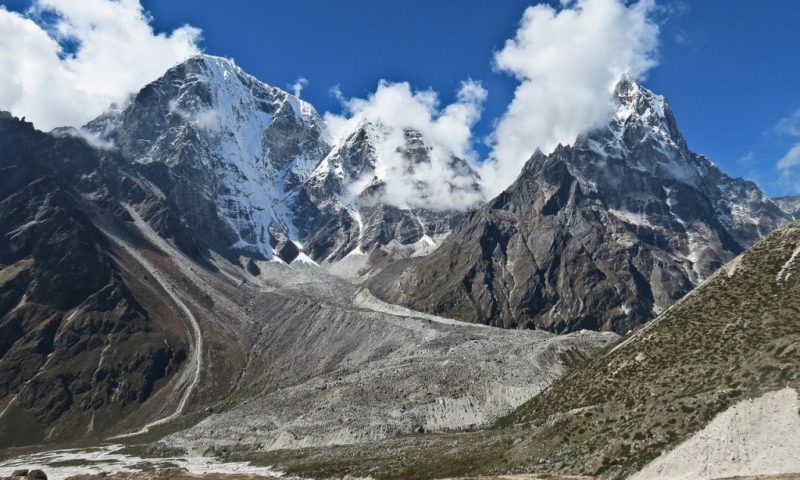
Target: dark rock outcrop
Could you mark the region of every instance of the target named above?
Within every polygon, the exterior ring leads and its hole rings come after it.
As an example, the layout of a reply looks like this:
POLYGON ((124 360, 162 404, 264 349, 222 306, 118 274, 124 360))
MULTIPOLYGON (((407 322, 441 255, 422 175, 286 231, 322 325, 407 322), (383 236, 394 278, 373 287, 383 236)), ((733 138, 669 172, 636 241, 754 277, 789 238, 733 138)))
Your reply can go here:
POLYGON ((120 268, 120 259, 107 238, 92 222, 93 211, 109 206, 108 215, 123 217, 121 206, 100 185, 105 174, 121 178, 115 166, 119 159, 91 148, 82 140, 68 136, 52 136, 35 131, 32 126, 3 113, 0 120, 0 181, 0 367, 0 446, 20 445, 36 442, 104 431, 142 404, 178 368, 186 354, 179 338, 166 334, 129 287, 134 280, 120 268))

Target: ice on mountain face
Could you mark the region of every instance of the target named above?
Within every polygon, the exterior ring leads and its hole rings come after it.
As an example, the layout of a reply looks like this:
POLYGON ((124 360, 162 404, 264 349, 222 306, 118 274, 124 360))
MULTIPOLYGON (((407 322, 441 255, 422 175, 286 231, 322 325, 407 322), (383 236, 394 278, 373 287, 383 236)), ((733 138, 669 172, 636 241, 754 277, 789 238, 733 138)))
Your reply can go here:
MULTIPOLYGON (((298 188, 330 149, 330 135, 324 123, 312 106, 284 91, 261 82, 244 72, 230 60, 201 54, 175 67, 161 78, 143 89, 130 106, 113 120, 103 120, 104 135, 119 140, 123 153, 137 163, 162 163, 170 167, 173 175, 183 179, 181 183, 200 199, 214 204, 217 217, 227 225, 231 233, 230 247, 272 259, 274 242, 268 230, 273 225, 296 241, 298 236, 291 204, 298 188)), ((197 200, 186 199, 186 203, 196 204, 197 200)), ((90 124, 95 130, 102 125, 90 124)))
POLYGON ((316 262, 335 261, 356 249, 366 254, 396 239, 402 245, 418 243, 424 234, 434 238, 449 232, 461 212, 435 210, 442 202, 432 197, 436 194, 452 199, 462 194, 480 198, 477 175, 467 161, 443 156, 418 131, 390 129, 378 121, 356 123, 339 138, 332 139, 325 123, 311 105, 282 90, 262 83, 246 73, 229 60, 200 54, 172 68, 164 76, 143 88, 125 109, 105 114, 86 127, 114 143, 162 197, 174 204, 182 222, 208 245, 234 258, 241 254, 268 259, 284 251, 290 263, 300 251, 316 262), (393 203, 393 187, 399 177, 413 192, 414 205, 393 203), (431 178, 451 178, 450 182, 434 182, 431 178))
POLYGON ((327 188, 329 192, 341 196, 356 196, 365 189, 373 178, 377 178, 376 171, 378 164, 377 153, 375 149, 373 140, 380 135, 376 127, 368 123, 363 123, 344 133, 343 137, 335 141, 329 153, 313 171, 308 181, 314 188, 320 189, 327 188))
MULTIPOLYGON (((171 69, 160 79, 145 87, 125 110, 107 113, 86 127, 114 144, 136 165, 161 196, 167 197, 197 236, 212 232, 213 241, 237 252, 271 259, 277 251, 285 252, 289 263, 301 253, 321 264, 334 263, 354 251, 368 254, 391 243, 426 246, 425 237, 437 239, 448 234, 464 213, 438 200, 443 196, 460 206, 481 201, 480 179, 468 160, 457 158, 417 130, 389 128, 378 121, 360 121, 334 140, 312 106, 280 89, 262 83, 226 59, 199 55, 171 69)), ((669 231, 677 224, 692 225, 692 211, 682 199, 687 186, 710 198, 721 221, 742 246, 772 228, 762 218, 763 195, 757 188, 725 177, 710 161, 689 151, 664 98, 627 79, 619 84, 614 94, 619 109, 609 126, 580 137, 574 145, 582 153, 567 166, 584 192, 606 200, 617 218, 638 230, 669 231), (668 186, 675 191, 665 195, 660 186, 668 186)))
POLYGON ((268 230, 271 224, 277 224, 291 237, 297 237, 292 216, 286 201, 290 194, 290 182, 303 182, 327 148, 327 135, 320 119, 308 104, 279 89, 267 86, 248 76, 230 61, 219 58, 206 58, 207 71, 188 78, 188 82, 202 82, 207 84, 212 97, 209 108, 218 115, 218 128, 207 136, 206 162, 218 164, 216 171, 225 193, 218 194, 216 202, 222 217, 240 237, 235 245, 256 251, 269 258, 273 255, 268 230), (317 128, 317 139, 307 134, 317 128))
POLYGON ((354 120, 334 145, 329 155, 312 174, 312 181, 318 185, 328 182, 338 183, 342 194, 352 197, 372 197, 377 201, 403 209, 425 208, 431 210, 462 210, 476 206, 483 200, 479 185, 478 174, 468 161, 455 156, 445 147, 434 142, 418 130, 387 125, 377 120, 354 120))
POLYGON ((673 115, 663 96, 657 95, 640 85, 632 79, 625 77, 614 89, 614 100, 617 104, 615 115, 607 128, 592 132, 579 139, 576 145, 585 147, 601 155, 625 158, 633 168, 672 178, 685 183, 696 184, 700 175, 700 166, 694 162, 682 136, 677 129, 673 115))

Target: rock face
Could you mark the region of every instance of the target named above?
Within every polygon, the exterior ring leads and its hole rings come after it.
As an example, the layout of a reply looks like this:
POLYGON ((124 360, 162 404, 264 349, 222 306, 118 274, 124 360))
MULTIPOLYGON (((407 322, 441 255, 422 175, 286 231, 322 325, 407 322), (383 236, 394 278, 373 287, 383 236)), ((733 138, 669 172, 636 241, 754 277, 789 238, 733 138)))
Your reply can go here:
POLYGON ((232 256, 238 252, 269 260, 282 236, 298 240, 294 219, 288 207, 299 186, 329 150, 328 132, 321 119, 310 105, 279 89, 266 85, 245 73, 229 60, 208 56, 196 56, 169 70, 164 76, 142 89, 127 108, 121 111, 110 111, 85 127, 116 146, 124 157, 173 204, 192 233, 210 248, 232 256))
POLYGON ((706 158, 689 151, 665 99, 626 79, 616 87, 617 114, 609 126, 579 138, 573 147, 558 147, 550 156, 537 152, 529 161, 517 180, 504 192, 469 217, 432 255, 413 261, 394 264, 370 281, 370 288, 378 297, 413 308, 463 320, 513 328, 541 328, 561 333, 586 328, 623 332, 648 320, 674 303, 727 261, 773 229, 791 219, 752 183, 726 176, 706 158))
POLYGON ((148 291, 143 279, 134 277, 92 220, 94 210, 101 205, 113 206, 100 185, 119 159, 93 150, 81 139, 54 137, 34 131, 32 126, 3 114, 0 120, 0 168, 4 173, 0 182, 0 294, 0 446, 18 445, 102 432, 134 412, 179 368, 186 354, 182 336, 168 326, 172 320, 167 314, 156 320, 151 316, 165 306, 148 291))

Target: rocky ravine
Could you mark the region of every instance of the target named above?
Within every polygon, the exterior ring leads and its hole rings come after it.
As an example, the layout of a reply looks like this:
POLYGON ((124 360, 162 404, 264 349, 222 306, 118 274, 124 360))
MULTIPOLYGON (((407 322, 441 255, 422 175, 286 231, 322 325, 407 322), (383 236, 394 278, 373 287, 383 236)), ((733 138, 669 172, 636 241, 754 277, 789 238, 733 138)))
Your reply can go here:
POLYGON ((535 153, 518 178, 506 191, 472 214, 430 256, 393 264, 369 281, 368 286, 377 297, 423 311, 467 321, 511 328, 539 328, 562 333, 587 328, 623 333, 661 313, 724 264, 773 229, 792 219, 752 183, 726 176, 707 159, 690 151, 664 98, 627 79, 618 84, 615 94, 619 109, 610 125, 578 139, 574 146, 559 147, 550 155, 535 153))

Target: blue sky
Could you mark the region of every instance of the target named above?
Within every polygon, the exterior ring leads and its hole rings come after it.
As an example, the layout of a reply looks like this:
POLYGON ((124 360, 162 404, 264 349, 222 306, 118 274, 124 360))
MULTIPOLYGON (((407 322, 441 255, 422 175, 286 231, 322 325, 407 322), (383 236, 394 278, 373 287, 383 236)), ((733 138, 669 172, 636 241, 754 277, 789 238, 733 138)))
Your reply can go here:
MULTIPOLYGON (((341 108, 329 90, 337 84, 346 97, 364 97, 375 90, 378 80, 408 81, 417 89, 433 88, 445 103, 452 102, 462 80, 470 78, 480 81, 488 92, 483 114, 475 129, 477 139, 487 136, 512 99, 516 80, 491 68, 493 55, 515 33, 524 9, 535 2, 512 0, 489 2, 482 0, 414 0, 392 1, 343 0, 228 1, 212 0, 142 0, 157 31, 170 31, 187 23, 202 30, 202 47, 207 53, 232 57, 243 69, 276 86, 286 87, 302 76, 310 81, 301 94, 321 111, 337 111, 341 108)), ((661 29, 658 66, 650 71, 644 83, 653 90, 667 96, 692 149, 707 155, 729 173, 754 179, 771 195, 794 193, 799 182, 791 176, 781 176, 775 165, 799 139, 777 133, 774 126, 800 108, 800 1, 774 0, 757 6, 750 0, 709 0, 685 2, 661 0, 658 18, 661 29)), ((31 3, 23 0, 0 0, 9 9, 23 10, 31 3)))

